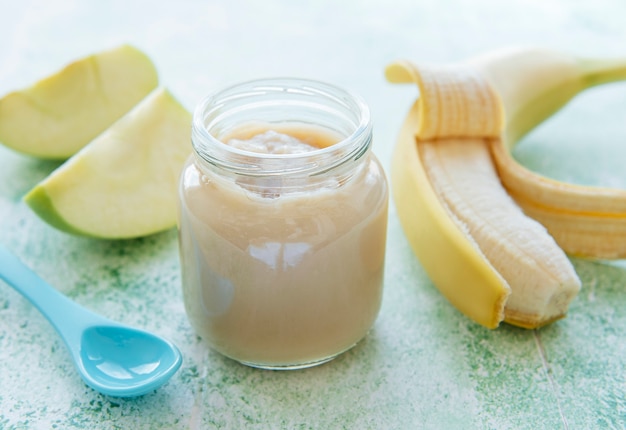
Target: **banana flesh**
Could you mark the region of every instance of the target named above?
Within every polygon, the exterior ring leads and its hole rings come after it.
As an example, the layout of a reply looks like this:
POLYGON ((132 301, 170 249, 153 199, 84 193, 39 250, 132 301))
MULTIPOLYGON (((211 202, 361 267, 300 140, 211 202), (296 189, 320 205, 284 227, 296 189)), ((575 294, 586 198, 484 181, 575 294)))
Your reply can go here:
POLYGON ((426 167, 430 181, 452 216, 475 242, 481 253, 510 286, 512 293, 505 303, 504 320, 512 324, 525 327, 538 327, 565 316, 569 302, 576 296, 580 288, 580 282, 570 262, 542 225, 526 216, 502 187, 491 159, 487 140, 477 138, 417 142, 419 156, 426 167))
POLYGON ((498 145, 505 126, 503 104, 498 94, 480 72, 461 66, 443 68, 415 67, 407 62, 396 62, 386 69, 387 79, 392 82, 415 82, 419 85, 420 97, 407 117, 394 152, 391 172, 394 197, 401 223, 416 254, 434 283, 457 308, 480 324, 493 328, 501 321, 527 328, 536 328, 563 317, 571 301, 580 289, 580 282, 569 260, 544 227, 524 214, 502 186, 491 156, 491 148, 498 145), (467 279, 467 272, 475 276, 467 279))

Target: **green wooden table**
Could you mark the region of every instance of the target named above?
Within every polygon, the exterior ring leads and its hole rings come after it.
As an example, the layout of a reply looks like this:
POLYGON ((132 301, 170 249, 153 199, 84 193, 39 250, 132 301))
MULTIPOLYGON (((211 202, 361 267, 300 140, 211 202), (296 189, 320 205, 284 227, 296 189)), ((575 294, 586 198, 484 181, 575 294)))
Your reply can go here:
MULTIPOLYGON (((373 330, 357 347, 325 366, 299 371, 281 372, 256 370, 239 365, 207 349, 190 328, 182 305, 176 230, 136 240, 111 242, 72 237, 43 224, 20 200, 25 193, 59 164, 28 158, 0 146, 0 240, 54 286, 74 300, 109 317, 159 333, 177 343, 184 355, 184 364, 171 381, 154 393, 128 400, 103 397, 84 385, 74 370, 64 346, 42 316, 12 289, 0 282, 0 429, 181 429, 185 428, 388 429, 563 429, 626 428, 626 263, 573 260, 584 287, 572 304, 568 318, 540 330, 528 331, 505 325, 491 332, 464 318, 439 294, 408 247, 392 205, 390 216, 383 308, 373 330)), ((321 79, 359 92, 371 106, 375 125, 374 151, 388 168, 393 141, 416 92, 414 88, 388 85, 381 74, 386 63, 400 57, 429 62, 455 61, 484 51, 513 44, 541 45, 585 55, 612 56, 626 54, 626 3, 620 0, 597 0, 593 2, 463 0, 421 1, 221 1, 36 1, 4 2, 0 7, 0 94, 30 84, 75 58, 128 41, 146 51, 159 67, 161 80, 191 111, 202 96, 217 87, 247 79, 285 75, 321 79)), ((626 188, 626 84, 616 84, 588 92, 519 144, 515 155, 526 165, 549 176, 570 181, 626 188)))

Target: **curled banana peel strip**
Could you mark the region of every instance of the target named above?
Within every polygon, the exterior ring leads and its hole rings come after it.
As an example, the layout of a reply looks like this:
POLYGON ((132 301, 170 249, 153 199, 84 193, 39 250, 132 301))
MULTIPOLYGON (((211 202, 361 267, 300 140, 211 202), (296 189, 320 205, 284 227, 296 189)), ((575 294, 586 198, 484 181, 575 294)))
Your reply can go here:
MULTIPOLYGON (((543 225, 526 215, 501 182, 502 169, 512 168, 510 164, 498 163, 497 149, 505 149, 504 157, 509 157, 505 144, 507 124, 504 118, 507 104, 481 71, 464 65, 443 68, 417 67, 408 62, 396 62, 386 68, 387 80, 398 83, 416 82, 419 87, 420 96, 407 116, 394 152, 391 174, 394 199, 402 225, 412 247, 434 284, 458 309, 477 322, 493 329, 502 321, 525 328, 537 328, 564 317, 570 302, 579 292, 581 284, 568 258, 543 225)), ((527 190, 533 204, 537 201, 531 186, 537 186, 535 178, 528 179, 522 167, 516 169, 521 178, 517 184, 520 189, 527 190)), ((565 218, 572 213, 557 211, 558 217, 565 218)))
POLYGON ((566 104, 579 93, 591 87, 626 79, 626 59, 589 59, 577 58, 561 52, 535 48, 512 48, 493 52, 468 60, 466 66, 476 70, 487 79, 500 96, 507 118, 501 139, 494 141, 491 150, 501 181, 510 194, 528 215, 542 223, 563 249, 570 255, 588 258, 613 259, 626 258, 626 190, 584 186, 560 182, 530 171, 515 161, 510 152, 519 139, 566 104))

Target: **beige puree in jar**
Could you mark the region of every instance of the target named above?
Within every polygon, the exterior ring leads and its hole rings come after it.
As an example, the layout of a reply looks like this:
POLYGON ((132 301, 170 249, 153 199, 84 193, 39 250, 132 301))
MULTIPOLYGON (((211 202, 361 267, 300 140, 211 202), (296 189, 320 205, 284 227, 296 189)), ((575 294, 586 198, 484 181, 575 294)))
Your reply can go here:
MULTIPOLYGON (((305 367, 310 363, 325 361, 348 349, 364 337, 376 318, 381 304, 388 200, 386 183, 380 184, 382 168, 370 152, 349 178, 331 179, 326 183, 294 192, 281 193, 278 182, 276 189, 254 190, 254 179, 236 180, 208 174, 191 161, 183 172, 180 225, 185 303, 189 318, 196 331, 219 352, 246 364, 268 368, 305 367)), ((312 151, 334 144, 342 137, 320 127, 304 126, 240 128, 220 141, 242 150, 262 153, 285 154, 312 151)))

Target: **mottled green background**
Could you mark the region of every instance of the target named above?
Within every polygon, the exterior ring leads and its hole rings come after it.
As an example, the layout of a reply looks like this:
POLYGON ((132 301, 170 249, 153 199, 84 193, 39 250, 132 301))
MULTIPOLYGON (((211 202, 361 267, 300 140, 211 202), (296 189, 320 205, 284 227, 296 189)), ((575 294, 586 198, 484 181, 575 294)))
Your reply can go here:
MULTIPOLYGON (((383 309, 373 330, 360 345, 329 364, 304 371, 276 372, 245 368, 208 350, 189 327, 182 304, 175 230, 138 240, 107 242, 72 237, 47 227, 20 200, 27 191, 56 167, 56 163, 40 161, 0 148, 0 240, 59 290, 88 307, 109 317, 165 335, 179 345, 185 362, 170 382, 155 392, 132 400, 110 399, 87 388, 78 377, 59 338, 31 306, 6 285, 0 283, 0 429, 181 429, 185 428, 388 429, 563 429, 626 428, 626 264, 573 260, 584 286, 567 319, 535 332, 504 326, 491 332, 467 320, 446 302, 427 278, 405 241, 392 206, 390 220, 383 309)), ((452 61, 506 45, 541 45, 589 56, 626 55, 626 3, 620 0, 572 1, 416 0, 291 2, 286 0, 248 1, 23 1, 0 5, 0 94, 29 84, 77 57, 127 41, 149 53, 159 68, 161 80, 191 110, 203 95, 220 86, 251 78, 291 75, 325 80, 360 93, 371 106, 375 125, 375 151, 388 168, 395 135, 416 92, 412 87, 387 85, 381 73, 385 64, 401 56, 424 62, 452 61)), ((516 148, 516 156, 525 164, 547 175, 570 181, 626 188, 626 85, 616 84, 586 93, 516 148)))

